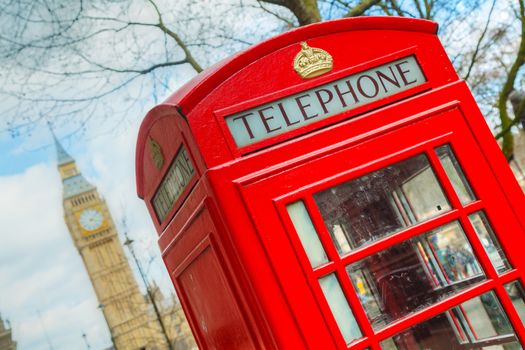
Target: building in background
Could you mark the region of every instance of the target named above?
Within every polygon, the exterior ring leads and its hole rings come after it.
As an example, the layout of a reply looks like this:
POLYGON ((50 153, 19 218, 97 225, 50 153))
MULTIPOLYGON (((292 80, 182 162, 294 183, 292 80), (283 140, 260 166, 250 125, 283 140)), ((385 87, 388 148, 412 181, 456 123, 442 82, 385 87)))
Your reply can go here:
POLYGON ((0 315, 0 350, 16 350, 17 346, 16 342, 12 339, 12 332, 11 328, 7 328, 0 315))
POLYGON ((163 320, 167 333, 168 338, 170 339, 176 350, 197 350, 198 348, 193 337, 192 333, 181 306, 175 294, 171 294, 167 296, 164 295, 158 286, 154 285, 151 288, 151 294, 153 295, 163 320))
POLYGON ((170 343, 181 343, 179 347, 169 346, 159 324, 158 318, 153 310, 150 299, 142 294, 125 255, 116 228, 104 199, 99 194, 96 187, 89 183, 78 170, 75 160, 67 153, 55 137, 58 166, 63 185, 63 203, 65 220, 72 239, 82 258, 110 331, 113 343, 117 350, 191 349, 193 342, 189 328, 185 323, 182 311, 174 297, 170 306, 165 306, 162 310, 163 319, 166 320, 170 343))

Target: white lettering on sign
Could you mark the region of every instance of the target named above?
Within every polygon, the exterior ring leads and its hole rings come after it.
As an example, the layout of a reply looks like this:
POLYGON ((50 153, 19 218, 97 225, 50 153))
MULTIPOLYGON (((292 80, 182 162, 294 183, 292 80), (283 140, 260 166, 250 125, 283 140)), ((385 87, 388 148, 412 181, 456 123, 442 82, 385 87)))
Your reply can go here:
POLYGON ((312 89, 308 90, 229 116, 225 118, 228 127, 238 147, 242 147, 263 140, 352 109, 414 87, 426 82, 424 75, 414 56, 410 56, 358 73, 346 77, 312 89))

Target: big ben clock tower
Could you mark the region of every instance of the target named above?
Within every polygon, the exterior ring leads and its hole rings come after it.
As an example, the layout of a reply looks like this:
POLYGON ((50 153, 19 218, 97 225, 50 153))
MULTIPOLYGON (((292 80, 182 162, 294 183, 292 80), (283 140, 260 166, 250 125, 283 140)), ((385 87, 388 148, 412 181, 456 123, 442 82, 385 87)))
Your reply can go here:
POLYGON ((75 162, 53 135, 57 152, 58 168, 63 182, 63 203, 65 220, 74 243, 80 253, 106 320, 115 346, 117 350, 163 349, 167 347, 161 335, 158 324, 150 317, 145 299, 139 289, 128 262, 126 258, 110 213, 104 200, 93 185, 88 182, 78 170, 75 162))

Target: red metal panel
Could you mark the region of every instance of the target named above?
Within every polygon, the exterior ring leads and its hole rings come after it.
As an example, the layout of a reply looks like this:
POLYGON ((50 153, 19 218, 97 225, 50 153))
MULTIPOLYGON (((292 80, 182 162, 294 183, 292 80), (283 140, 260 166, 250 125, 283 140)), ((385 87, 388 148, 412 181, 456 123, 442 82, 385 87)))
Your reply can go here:
MULTIPOLYGON (((307 90, 366 70, 372 67, 377 67, 390 62, 413 55, 417 57, 424 55, 416 45, 409 48, 400 50, 381 57, 375 58, 357 65, 335 71, 317 79, 299 84, 276 91, 272 91, 268 94, 244 101, 239 104, 232 105, 220 110, 215 110, 214 114, 220 127, 232 154, 237 157, 286 140, 322 127, 328 125, 333 124, 360 114, 364 112, 419 93, 430 89, 436 86, 436 81, 429 81, 391 96, 369 103, 328 118, 262 141, 246 146, 238 148, 235 144, 224 119, 225 117, 278 99, 284 96, 289 96, 301 91, 307 90)), ((427 62, 419 60, 419 64, 424 71, 428 66, 427 62)), ((265 64, 266 60, 262 60, 261 64, 265 64)), ((431 72, 430 67, 427 71, 431 72)), ((338 38, 344 40, 344 38, 338 38)))
POLYGON ((204 349, 257 349, 256 345, 252 342, 247 328, 244 323, 236 302, 230 290, 227 282, 222 272, 222 267, 209 241, 203 241, 188 258, 191 260, 175 279, 179 292, 180 297, 184 299, 191 317, 193 325, 199 336, 199 346, 204 349), (206 302, 213 299, 213 303, 206 302))
MULTIPOLYGON (((499 280, 480 242, 465 216, 482 208, 490 217, 500 241, 516 245, 503 244, 507 255, 517 269, 502 276, 498 282, 489 282, 460 293, 455 301, 445 301, 423 311, 415 313, 414 317, 396 322, 374 335, 368 325, 362 322, 366 320, 358 299, 351 294, 347 296, 357 318, 361 322, 364 332, 372 342, 397 333, 403 329, 445 310, 449 307, 491 288, 500 288, 502 284, 521 275, 517 272, 525 267, 525 260, 519 252, 519 243, 524 237, 524 233, 512 211, 509 203, 498 189, 498 185, 469 130, 464 118, 457 107, 449 111, 388 133, 381 137, 359 143, 325 157, 302 161, 288 170, 267 172, 265 176, 260 175, 243 179, 241 189, 269 257, 278 272, 280 282, 299 323, 307 337, 312 328, 322 332, 324 322, 315 317, 316 311, 306 307, 317 305, 326 316, 332 314, 323 301, 323 296, 299 240, 295 237, 289 237, 297 255, 292 254, 278 220, 274 218, 272 203, 276 202, 287 230, 293 232, 284 205, 303 197, 305 192, 310 193, 335 185, 346 179, 356 177, 421 152, 430 151, 436 146, 446 143, 452 144, 474 190, 483 201, 470 204, 463 210, 453 210, 446 214, 354 251, 340 260, 335 252, 327 251, 333 263, 341 268, 352 262, 457 218, 461 218, 462 224, 467 227, 467 234, 488 277, 499 280), (295 264, 298 259, 303 265, 303 275, 295 271, 295 264), (303 310, 311 315, 307 320, 313 324, 304 324, 306 318, 300 314, 303 310), (305 276, 312 289, 304 288, 305 276), (307 298, 313 292, 315 303, 307 298)), ((451 186, 439 165, 438 172, 454 206, 460 206, 451 186)), ((312 215, 324 242, 329 239, 323 231, 319 216, 312 215)), ((346 293, 354 293, 351 285, 343 283, 346 293)), ((333 320, 327 320, 328 327, 337 329, 333 320)), ((323 266, 320 270, 326 269, 334 271, 334 267, 323 266)), ((516 328, 517 333, 521 336, 524 328, 516 328)), ((368 342, 354 344, 359 347, 368 342)), ((318 338, 325 342, 326 338, 318 338)))
MULTIPOLYGON (((216 122, 213 112, 265 96, 281 97, 293 90, 302 90, 334 79, 346 71, 359 71, 396 54, 410 49, 417 52, 419 62, 429 82, 427 88, 435 88, 458 79, 444 51, 435 34, 436 24, 428 21, 403 19, 391 18, 360 18, 320 23, 289 32, 253 47, 235 56, 200 76, 165 102, 165 106, 176 106, 187 115, 193 135, 201 150, 208 167, 223 163, 239 155, 230 149, 227 131, 216 122), (326 50, 334 57, 334 70, 329 74, 305 81, 291 69, 292 61, 301 48, 299 44, 303 39, 326 50), (377 45, 369 44, 377 41, 377 45)), ((387 104, 409 95, 404 95, 385 98, 380 104, 387 104)), ((375 103, 352 112, 354 115, 379 106, 375 103)), ((147 134, 143 133, 139 138, 139 144, 144 144, 143 138, 147 134)), ((276 140, 287 139, 286 134, 276 140)))
MULTIPOLYGON (((248 304, 249 292, 249 286, 240 287, 242 283, 242 269, 233 270, 223 247, 227 242, 220 242, 217 227, 213 222, 210 210, 213 206, 210 199, 204 199, 194 212, 183 225, 182 229, 173 236, 163 251, 163 257, 183 307, 198 343, 201 348, 256 349, 260 349, 262 344, 272 347, 272 336, 267 334, 263 326, 264 320, 257 319, 257 306, 248 304), (256 321, 258 326, 253 326, 256 321)), ((198 185, 196 193, 203 194, 202 190, 203 186, 198 185)))
POLYGON ((249 65, 254 61, 279 48, 284 47, 292 43, 307 40, 313 37, 348 31, 385 30, 420 33, 437 34, 437 23, 425 20, 394 17, 375 17, 371 16, 348 19, 343 19, 309 25, 285 33, 262 42, 250 48, 220 62, 206 70, 186 84, 165 101, 166 103, 181 106, 186 113, 190 113, 193 108, 208 94, 225 80, 229 78, 231 74, 249 65))
MULTIPOLYGON (((269 264, 267 255, 261 244, 261 239, 253 229, 253 223, 245 208, 242 197, 240 197, 235 184, 224 179, 230 179, 233 174, 231 168, 224 168, 219 171, 208 171, 210 186, 216 195, 217 205, 221 212, 228 230, 229 237, 235 249, 235 254, 242 263, 242 268, 246 272, 247 278, 250 282, 264 318, 264 322, 257 323, 261 329, 269 327, 277 345, 267 347, 271 349, 296 349, 307 348, 305 341, 298 329, 298 325, 290 310, 290 306, 283 296, 281 287, 277 280, 278 271, 275 270, 273 265, 269 264)), ((220 235, 223 240, 227 239, 224 235, 220 235)))
MULTIPOLYGON (((312 37, 308 42, 314 47, 319 47, 331 53, 334 58, 334 70, 329 74, 306 81, 302 79, 290 67, 294 57, 299 52, 300 44, 291 42, 286 47, 277 47, 245 68, 236 72, 212 92, 188 114, 189 122, 197 141, 201 147, 206 164, 211 167, 238 157, 241 153, 233 151, 229 131, 224 129, 224 125, 210 119, 213 112, 264 96, 269 96, 274 99, 289 95, 290 91, 304 90, 319 85, 340 76, 340 72, 348 69, 363 70, 376 64, 381 57, 386 57, 415 46, 418 55, 417 58, 428 80, 427 88, 437 88, 458 79, 445 53, 435 35, 416 33, 401 33, 397 31, 366 30, 368 31, 351 31, 316 37, 312 37), (368 44, 381 39, 381 45, 375 46, 368 44), (208 151, 213 150, 213 157, 208 156, 208 151), (341 43, 353 43, 350 47, 341 43), (280 66, 274 62, 287 63, 280 66)), ((407 96, 409 92, 405 92, 403 96, 393 96, 387 97, 376 103, 372 103, 346 113, 347 117, 372 109, 380 104, 385 105, 407 96)), ((274 142, 281 142, 299 133, 314 127, 312 126, 274 137, 274 142)), ((339 118, 330 118, 316 125, 318 127, 336 122, 339 118)), ((253 151, 255 147, 249 147, 247 151, 253 151)), ((261 147, 265 146, 267 143, 261 143, 261 147)))
POLYGON ((204 172, 204 164, 186 119, 179 112, 174 106, 160 105, 151 110, 146 116, 142 123, 138 137, 136 149, 136 175, 137 191, 140 198, 151 197, 156 188, 160 182, 181 144, 185 144, 199 176, 204 172), (161 169, 157 169, 154 164, 148 146, 148 138, 151 137, 160 144, 162 154, 164 158, 164 163, 161 169))
POLYGON ((157 230, 159 233, 164 229, 205 170, 204 163, 186 120, 176 109, 170 106, 158 106, 148 113, 139 132, 136 156, 136 180, 139 197, 143 198, 157 230), (185 148, 195 171, 193 178, 175 203, 162 223, 158 219, 151 202, 155 193, 178 152, 181 147, 185 148), (160 151, 164 160, 162 167, 158 169, 154 164, 150 148, 148 144, 150 137, 162 147, 160 151))

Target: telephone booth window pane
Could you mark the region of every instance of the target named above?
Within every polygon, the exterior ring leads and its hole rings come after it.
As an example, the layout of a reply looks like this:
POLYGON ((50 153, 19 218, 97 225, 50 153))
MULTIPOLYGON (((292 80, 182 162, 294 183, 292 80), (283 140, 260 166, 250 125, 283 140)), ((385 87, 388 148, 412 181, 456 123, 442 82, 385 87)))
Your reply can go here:
POLYGON ((362 337, 362 334, 355 318, 349 306, 346 298, 342 290, 338 280, 335 274, 331 274, 319 279, 319 282, 333 315, 344 338, 347 344, 351 342, 362 337))
POLYGON ((451 209, 446 197, 425 154, 420 154, 318 193, 314 194, 314 198, 338 251, 342 255, 347 253, 354 249, 389 235, 420 222, 441 214, 451 209))
POLYGON ((381 342, 381 348, 387 350, 440 349, 475 349, 508 350, 521 349, 516 335, 495 294, 491 291, 467 301, 439 315, 412 327, 405 331, 381 342))
POLYGON ((303 201, 298 201, 291 204, 287 205, 287 210, 304 248, 312 266, 316 267, 329 261, 328 259, 314 227, 308 212, 303 201))
POLYGON ((499 273, 503 272, 510 269, 510 265, 484 213, 482 212, 478 212, 469 216, 469 219, 483 245, 493 265, 499 273))
POLYGON ((456 293, 461 290, 486 278, 485 277, 460 224, 455 221, 428 232, 395 245, 347 266, 347 272, 352 281, 353 285, 374 329, 377 330, 398 319, 456 293))
POLYGON ((467 204, 475 200, 475 196, 468 183, 456 158, 449 145, 445 145, 436 149, 436 152, 447 175, 452 184, 454 189, 460 200, 463 205, 467 204))
POLYGON ((505 285, 505 288, 522 322, 525 326, 525 293, 523 288, 521 284, 517 281, 510 283, 505 285))

